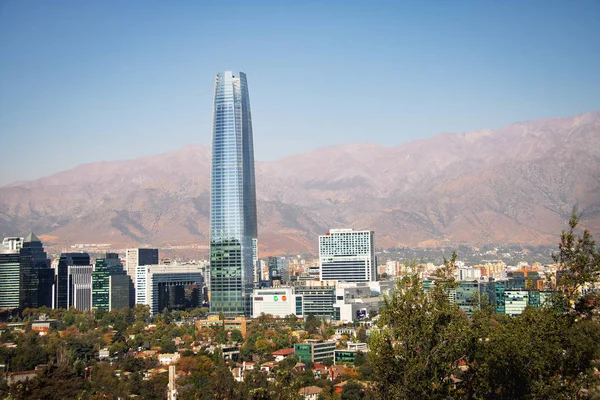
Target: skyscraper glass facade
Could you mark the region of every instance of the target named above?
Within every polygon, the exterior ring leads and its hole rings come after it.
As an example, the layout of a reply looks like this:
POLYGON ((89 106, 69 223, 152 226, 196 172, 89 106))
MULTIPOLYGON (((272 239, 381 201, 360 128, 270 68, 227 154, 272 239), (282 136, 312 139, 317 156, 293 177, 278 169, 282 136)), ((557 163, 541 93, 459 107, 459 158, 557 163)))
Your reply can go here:
POLYGON ((88 253, 62 253, 60 257, 56 272, 55 297, 54 308, 58 309, 60 308, 67 309, 74 304, 69 304, 70 295, 69 297, 70 286, 68 270, 69 266, 90 266, 90 257, 88 253))
POLYGON ((243 72, 236 76, 230 70, 217 74, 215 85, 213 119, 211 189, 210 264, 211 312, 215 313, 222 312, 228 315, 251 314, 251 296, 254 278, 253 272, 254 268, 253 261, 257 259, 257 245, 252 243, 257 241, 256 200, 252 129, 249 96, 246 76, 243 72))
POLYGON ((20 271, 20 256, 17 252, 10 254, 0 254, 0 309, 13 309, 19 307, 20 271))
POLYGON ((126 273, 116 254, 107 253, 106 258, 96 258, 95 269, 92 275, 92 308, 105 311, 110 311, 110 276, 123 275, 126 273))
POLYGON ((39 238, 31 232, 25 239, 20 250, 20 308, 38 308, 43 306, 52 307, 52 289, 54 277, 54 271, 50 267, 50 262, 39 238))

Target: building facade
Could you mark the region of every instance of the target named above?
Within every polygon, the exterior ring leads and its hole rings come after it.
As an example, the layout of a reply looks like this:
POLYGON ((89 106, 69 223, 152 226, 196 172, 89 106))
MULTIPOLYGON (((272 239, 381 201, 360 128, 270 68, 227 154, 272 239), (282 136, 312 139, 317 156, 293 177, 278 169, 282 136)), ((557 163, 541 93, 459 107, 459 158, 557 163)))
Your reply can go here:
MULTIPOLYGON (((333 307, 333 320, 348 323, 367 318, 375 313, 379 313, 381 298, 378 294, 374 292, 367 282, 360 283, 339 283, 336 289, 335 303, 333 307)), ((380 282, 374 282, 371 284, 377 284, 380 282)))
POLYGON ((53 304, 53 298, 52 294, 54 279, 54 271, 50 266, 50 262, 39 238, 35 234, 31 233, 24 240, 21 249, 19 250, 20 258, 20 308, 38 308, 44 306, 51 308, 53 304))
POLYGON ((137 280, 136 295, 135 293, 136 304, 145 304, 150 306, 150 310, 152 314, 158 313, 165 308, 170 309, 183 309, 193 307, 197 307, 199 302, 199 294, 203 280, 202 273, 203 266, 194 264, 187 264, 181 265, 174 264, 170 265, 158 265, 138 266, 136 270, 137 280))
POLYGON ((310 339, 303 343, 294 344, 294 351, 300 362, 322 362, 328 359, 333 360, 336 347, 336 341, 326 341, 314 339, 310 339))
POLYGON ((214 93, 212 147, 210 243, 210 305, 211 313, 222 312, 227 315, 251 315, 251 295, 255 279, 255 261, 258 257, 255 179, 251 114, 248 87, 245 73, 234 75, 230 70, 217 74, 214 93))
POLYGON ((69 292, 71 288, 69 282, 69 266, 90 266, 90 257, 88 253, 62 253, 55 273, 55 283, 54 294, 55 298, 54 303, 54 308, 68 309, 72 304, 69 303, 69 292))
POLYGON ((127 274, 129 275, 135 287, 136 284, 136 269, 138 266, 149 265, 155 265, 159 263, 159 254, 158 249, 148 248, 134 248, 130 249, 126 249, 125 262, 125 266, 127 274))
POLYGON ((126 273, 117 254, 111 253, 107 253, 105 258, 100 258, 96 259, 95 268, 92 274, 92 308, 105 311, 110 311, 110 277, 116 275, 125 275, 126 273))
POLYGON ((0 254, 0 309, 14 309, 19 307, 20 273, 20 254, 16 250, 11 253, 0 254))
POLYGON ((330 320, 333 319, 335 298, 335 286, 295 286, 295 295, 302 297, 302 316, 306 317, 310 315, 313 315, 318 318, 322 318, 330 320))
POLYGON ((270 314, 274 317, 279 318, 283 318, 288 315, 293 314, 299 317, 303 316, 302 296, 297 296, 293 287, 278 287, 276 288, 254 289, 253 294, 253 318, 259 317, 262 313, 266 314, 270 314))
POLYGON ((320 280, 331 280, 351 282, 377 281, 377 268, 374 247, 374 231, 355 231, 351 229, 332 229, 325 235, 319 236, 320 280))
MULTIPOLYGON (((19 253, 19 252, 22 247, 24 240, 22 237, 7 237, 3 239, 2 246, 4 247, 4 251, 12 253, 19 253)), ((1 250, 0 253, 2 252, 1 250)))
POLYGON ((69 306, 81 310, 90 311, 92 308, 92 279, 93 265, 72 265, 68 267, 69 286, 67 302, 69 306))
POLYGON ((126 274, 121 274, 117 275, 113 275, 109 276, 109 311, 122 309, 131 307, 131 289, 132 284, 130 276, 126 274))

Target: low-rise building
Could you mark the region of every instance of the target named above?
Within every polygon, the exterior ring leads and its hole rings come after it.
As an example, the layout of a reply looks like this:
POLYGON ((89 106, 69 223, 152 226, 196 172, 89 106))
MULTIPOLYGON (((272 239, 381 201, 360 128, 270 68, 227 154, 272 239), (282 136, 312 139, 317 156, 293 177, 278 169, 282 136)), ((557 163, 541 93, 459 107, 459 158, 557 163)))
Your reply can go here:
POLYGON ((275 362, 279 362, 283 360, 294 353, 295 352, 294 348, 284 348, 286 349, 281 349, 274 352, 272 354, 275 358, 275 362))
POLYGON ((301 362, 322 362, 328 359, 333 360, 334 358, 334 353, 336 346, 336 341, 327 341, 311 339, 304 343, 299 343, 294 345, 294 351, 296 355, 301 362))
POLYGON ((158 356, 158 360, 161 365, 168 365, 172 364, 176 362, 180 359, 180 354, 178 353, 165 353, 163 354, 159 354, 158 356))
POLYGON ((218 315, 210 315, 207 319, 201 320, 196 320, 195 323, 196 329, 211 328, 215 326, 222 326, 225 331, 239 330, 245 339, 247 332, 247 324, 249 321, 248 319, 242 316, 233 318, 227 318, 220 320, 218 315))
POLYGON ((98 354, 98 358, 99 360, 106 359, 110 357, 110 353, 108 349, 106 348, 99 350, 98 354))
POLYGON ((315 386, 310 386, 302 388, 301 388, 299 392, 303 397, 304 400, 317 400, 319 396, 323 389, 319 387, 315 386))
POLYGON ((226 360, 230 360, 237 361, 239 358, 240 350, 239 352, 240 347, 236 345, 226 345, 228 346, 222 345, 224 346, 211 346, 206 349, 209 353, 214 353, 215 350, 220 349, 223 355, 223 359, 226 360))
POLYGON ((258 318, 262 313, 266 314, 270 314, 274 317, 279 318, 283 318, 291 314, 298 316, 302 316, 302 296, 295 294, 294 287, 290 287, 278 286, 280 287, 258 289, 254 289, 253 294, 253 317, 258 318))

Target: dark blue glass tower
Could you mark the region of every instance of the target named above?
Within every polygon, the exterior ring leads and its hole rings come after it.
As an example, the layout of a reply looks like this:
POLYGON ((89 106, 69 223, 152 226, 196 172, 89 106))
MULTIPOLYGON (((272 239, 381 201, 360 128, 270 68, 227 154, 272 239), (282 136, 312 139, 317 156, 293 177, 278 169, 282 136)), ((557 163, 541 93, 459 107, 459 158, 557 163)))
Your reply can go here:
POLYGON ((52 289, 54 277, 54 270, 50 268, 50 261, 47 257, 40 239, 31 232, 25 239, 20 250, 20 308, 36 308, 44 306, 48 307, 52 307, 52 289))
POLYGON ((256 258, 257 236, 256 198, 251 113, 246 74, 234 75, 230 70, 217 74, 215 86, 213 116, 211 195, 210 244, 210 296, 212 313, 222 312, 227 315, 251 315, 250 299, 254 280, 254 262, 256 258))

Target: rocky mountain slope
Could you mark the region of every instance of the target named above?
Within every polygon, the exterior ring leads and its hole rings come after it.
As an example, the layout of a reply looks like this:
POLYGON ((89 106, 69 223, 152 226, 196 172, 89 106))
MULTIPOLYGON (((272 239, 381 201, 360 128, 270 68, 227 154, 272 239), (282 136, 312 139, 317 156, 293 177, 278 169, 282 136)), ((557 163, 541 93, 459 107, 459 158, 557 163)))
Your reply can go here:
MULTIPOLYGON (((444 246, 462 243, 535 244, 555 244, 573 206, 584 212, 584 224, 600 237, 600 111, 566 118, 538 120, 514 124, 495 131, 487 130, 463 133, 444 133, 428 139, 387 147, 371 143, 356 143, 324 148, 270 162, 256 162, 260 246, 263 252, 316 251, 317 236, 336 226, 376 230, 377 247, 408 246, 444 246)), ((16 183, 0 188, 0 235, 21 235, 33 230, 55 243, 108 243, 128 245, 208 244, 210 148, 192 145, 177 151, 126 161, 87 164, 34 181, 16 183)))

